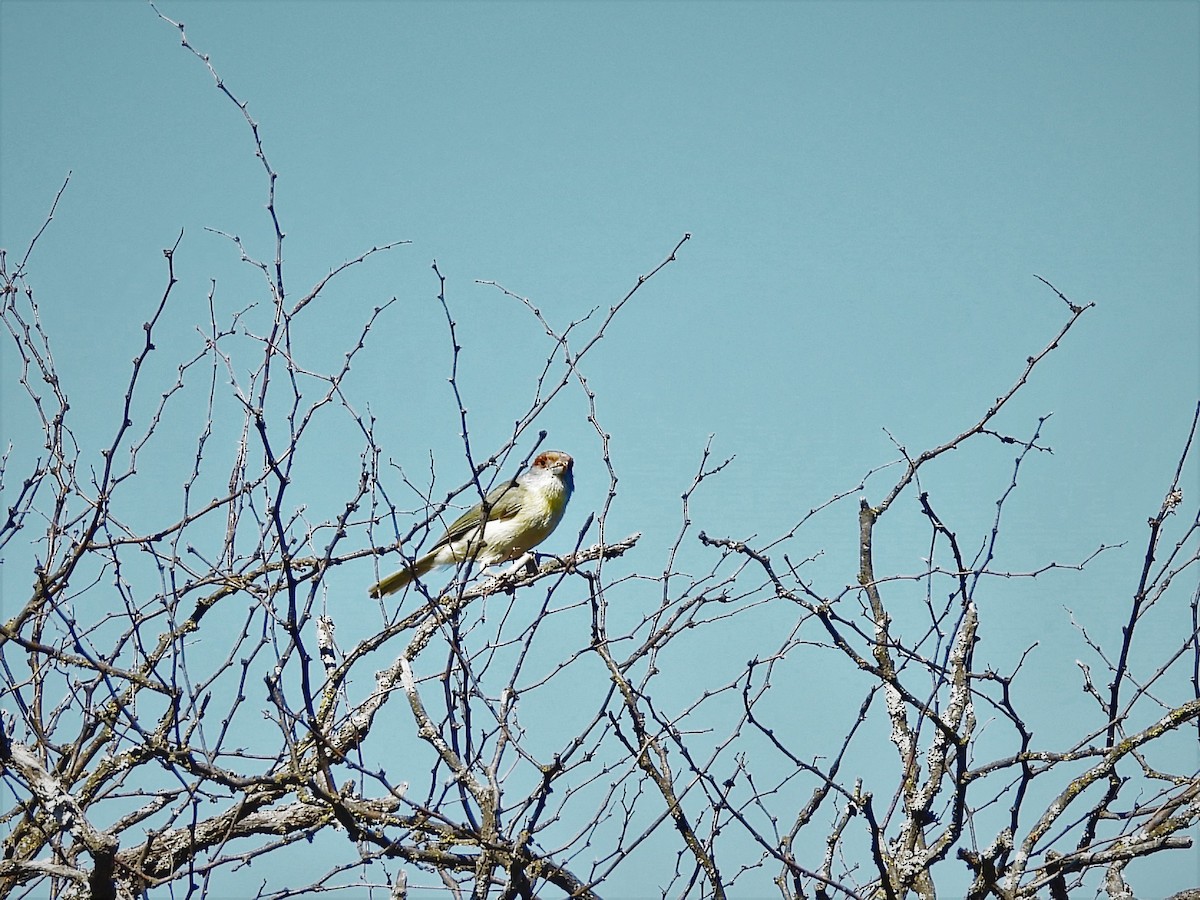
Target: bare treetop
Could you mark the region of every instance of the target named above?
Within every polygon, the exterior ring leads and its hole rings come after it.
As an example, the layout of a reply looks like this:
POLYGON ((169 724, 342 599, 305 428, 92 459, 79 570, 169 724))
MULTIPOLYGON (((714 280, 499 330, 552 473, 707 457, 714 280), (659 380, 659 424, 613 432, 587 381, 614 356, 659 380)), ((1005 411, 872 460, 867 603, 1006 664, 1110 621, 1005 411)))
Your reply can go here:
POLYGON ((749 536, 696 527, 692 503, 728 472, 709 444, 695 449, 695 470, 679 475, 678 529, 665 545, 608 529, 622 491, 590 353, 649 285, 671 277, 691 234, 674 235, 628 270, 626 291, 565 326, 536 302, 492 281, 485 284, 545 344, 545 362, 505 439, 487 443, 471 432, 452 284, 434 262, 426 298, 445 316, 442 348, 462 449, 421 480, 399 468, 347 386, 351 372, 403 308, 386 298, 365 313, 334 367, 316 365, 322 304, 336 279, 405 243, 385 242, 330 266, 328 275, 300 290, 286 266, 276 179, 257 120, 180 25, 162 13, 244 119, 266 186, 271 259, 256 259, 239 236, 225 235, 231 254, 261 273, 261 308, 219 315, 212 283, 192 350, 161 370, 157 335, 181 311, 176 264, 191 251, 187 234, 166 250, 146 322, 118 323, 140 340, 103 441, 83 437, 37 298, 38 240, 47 228, 70 228, 56 212, 65 184, 15 265, 1 253, 2 315, 34 434, 13 434, 0 469, 6 500, 0 538, 10 587, 1 634, 0 759, 8 795, 0 895, 113 898, 247 894, 274 900, 305 895, 597 898, 641 882, 645 896, 715 898, 777 895, 785 899, 1136 897, 1138 865, 1171 867, 1193 858, 1200 794, 1195 748, 1200 732, 1200 507, 1191 495, 1199 408, 1180 411, 1177 466, 1163 475, 1125 583, 1102 586, 1123 620, 1111 634, 1076 624, 1074 644, 1012 648, 998 639, 1012 613, 1006 594, 1057 578, 1086 578, 1109 544, 1068 560, 1052 545, 1034 566, 1011 564, 1006 543, 1022 471, 1049 461, 1048 414, 1022 420, 1009 401, 1035 393, 1039 367, 1083 328, 1092 309, 1043 279, 1029 291, 1062 317, 1001 375, 1002 393, 926 447, 904 447, 776 532, 749 536), (563 517, 579 458, 550 449, 547 420, 569 397, 584 406, 600 452, 588 468, 607 477, 603 504, 563 517), (1001 475, 984 534, 962 525, 939 468, 965 456, 1001 475), (341 479, 314 447, 333 434, 352 477, 341 479), (915 536, 927 548, 918 568, 890 550, 915 536), (341 486, 332 506, 309 488, 321 476, 341 486), (1150 619, 1170 622, 1171 644, 1146 640, 1150 619), (487 529, 530 513, 517 534, 487 529), (520 566, 481 575, 482 564, 520 559, 520 566), (837 554, 831 535, 846 535, 853 552, 837 554))

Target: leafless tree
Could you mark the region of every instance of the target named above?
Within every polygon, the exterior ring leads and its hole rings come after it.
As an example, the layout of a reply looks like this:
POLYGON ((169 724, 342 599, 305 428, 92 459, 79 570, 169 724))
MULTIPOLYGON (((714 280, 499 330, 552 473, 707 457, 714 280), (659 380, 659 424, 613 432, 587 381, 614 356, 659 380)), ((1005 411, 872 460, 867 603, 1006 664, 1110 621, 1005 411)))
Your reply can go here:
POLYGON ((1002 412, 1089 310, 1045 283, 1064 318, 987 409, 926 450, 906 448, 772 538, 744 539, 695 529, 689 503, 726 466, 705 447, 683 495, 679 531, 655 565, 636 535, 609 535, 605 525, 620 482, 587 374, 588 354, 645 284, 674 262, 688 235, 607 307, 565 326, 501 285, 491 286, 547 340, 546 364, 507 440, 483 452, 473 442, 456 375, 460 351, 453 305, 435 263, 430 286, 445 314, 448 366, 462 426, 462 460, 436 467, 468 473, 455 487, 390 468, 371 417, 358 411, 342 387, 390 302, 373 309, 336 368, 313 367, 305 354, 329 283, 394 244, 371 247, 298 296, 287 291, 275 175, 248 109, 175 27, 245 119, 267 186, 273 258, 260 260, 235 236, 231 247, 261 274, 262 305, 221 318, 210 287, 208 321, 167 382, 154 380, 155 337, 175 308, 178 242, 164 253, 162 282, 107 437, 82 436, 35 297, 35 234, 19 262, 2 255, 3 317, 34 433, 13 434, 0 473, 7 499, 0 533, 9 592, 0 636, 3 676, 0 759, 8 792, 0 894, 67 897, 203 896, 237 890, 272 899, 338 890, 402 898, 433 888, 450 897, 596 897, 637 871, 645 893, 664 897, 933 898, 1134 897, 1127 870, 1138 859, 1181 867, 1200 816, 1199 506, 1184 503, 1200 406, 1179 436, 1178 465, 1151 504, 1132 585, 1105 584, 1103 603, 1124 609, 1123 627, 1102 635, 1078 623, 1074 645, 1023 648, 989 640, 1008 613, 994 594, 1076 574, 1112 548, 1101 546, 1081 560, 1016 569, 1004 563, 1005 518, 1023 466, 1046 450, 1042 418, 1017 435, 1001 428, 1002 412), (471 503, 541 446, 543 412, 573 391, 587 403, 610 481, 606 499, 579 530, 571 553, 486 581, 461 570, 416 585, 400 604, 373 604, 364 594, 375 573, 412 554, 457 506, 471 503), (964 534, 931 484, 954 450, 1008 473, 987 534, 964 534), (309 448, 317 431, 338 433, 357 470, 334 510, 310 510, 301 485, 321 463, 309 448), (893 522, 928 545, 920 568, 881 567, 893 522), (178 481, 144 473, 183 433, 194 435, 178 481), (854 536, 855 554, 824 560, 815 524, 854 536), (1039 683, 1032 660, 1077 660, 1073 682, 1039 683), (830 708, 821 686, 833 679, 860 699, 852 708, 830 708), (363 589, 350 598, 333 575, 353 566, 363 589), (1064 710, 1062 727, 1040 729, 1048 707, 1064 710), (717 645, 731 648, 708 666, 694 661, 717 645))

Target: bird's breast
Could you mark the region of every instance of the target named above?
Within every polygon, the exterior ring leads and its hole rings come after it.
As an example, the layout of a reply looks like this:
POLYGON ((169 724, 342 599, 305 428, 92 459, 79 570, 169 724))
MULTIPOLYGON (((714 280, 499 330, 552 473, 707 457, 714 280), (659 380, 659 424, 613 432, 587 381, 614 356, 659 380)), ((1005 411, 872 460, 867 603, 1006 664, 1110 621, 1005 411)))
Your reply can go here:
POLYGON ((516 514, 508 518, 485 522, 483 538, 484 549, 478 557, 484 563, 496 563, 514 559, 539 544, 549 536, 562 518, 569 496, 563 485, 555 479, 554 484, 541 486, 535 490, 528 490, 516 514))

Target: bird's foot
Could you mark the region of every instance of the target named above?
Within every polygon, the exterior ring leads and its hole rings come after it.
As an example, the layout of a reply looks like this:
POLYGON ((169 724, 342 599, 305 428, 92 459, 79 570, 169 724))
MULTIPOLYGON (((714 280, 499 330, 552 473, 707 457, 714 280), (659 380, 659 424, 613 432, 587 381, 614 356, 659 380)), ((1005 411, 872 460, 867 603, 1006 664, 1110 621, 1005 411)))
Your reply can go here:
POLYGON ((498 572, 491 571, 493 567, 489 565, 480 572, 485 579, 481 587, 487 589, 498 585, 521 574, 522 570, 531 575, 536 573, 537 566, 534 554, 528 550, 518 558, 509 566, 498 572))

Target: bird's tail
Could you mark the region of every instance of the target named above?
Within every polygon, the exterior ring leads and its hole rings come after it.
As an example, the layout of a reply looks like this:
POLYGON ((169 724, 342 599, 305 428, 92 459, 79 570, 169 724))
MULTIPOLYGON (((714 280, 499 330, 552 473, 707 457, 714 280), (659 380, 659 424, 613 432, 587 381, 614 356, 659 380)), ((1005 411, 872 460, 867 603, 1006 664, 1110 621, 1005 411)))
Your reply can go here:
POLYGON ((398 592, 416 578, 427 574, 435 565, 434 554, 428 554, 411 565, 405 567, 379 581, 368 589, 369 596, 376 599, 398 592))

